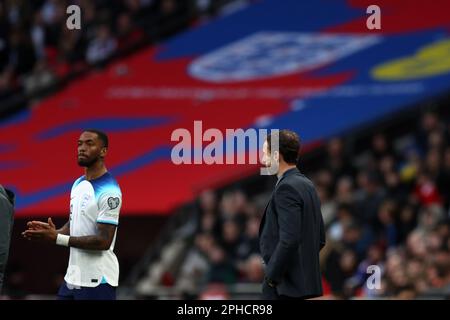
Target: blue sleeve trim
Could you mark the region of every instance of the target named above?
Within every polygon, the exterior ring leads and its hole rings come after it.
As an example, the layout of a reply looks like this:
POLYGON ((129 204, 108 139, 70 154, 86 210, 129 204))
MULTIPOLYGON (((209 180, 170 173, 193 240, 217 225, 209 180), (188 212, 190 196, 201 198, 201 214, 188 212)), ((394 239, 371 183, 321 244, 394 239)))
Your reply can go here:
POLYGON ((97 220, 97 223, 108 224, 118 226, 118 222, 113 221, 101 220, 97 220))

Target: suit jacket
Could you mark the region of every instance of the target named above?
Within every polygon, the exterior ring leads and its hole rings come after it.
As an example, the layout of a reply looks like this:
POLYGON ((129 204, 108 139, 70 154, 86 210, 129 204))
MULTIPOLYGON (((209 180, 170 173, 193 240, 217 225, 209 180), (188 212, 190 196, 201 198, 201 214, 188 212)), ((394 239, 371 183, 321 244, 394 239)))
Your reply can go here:
POLYGON ((325 244, 325 234, 319 199, 312 182, 300 172, 296 167, 285 172, 278 182, 266 207, 260 227, 260 249, 263 260, 266 266, 266 277, 277 283, 277 294, 286 296, 308 298, 322 295, 322 287, 319 260, 319 252, 325 244))
POLYGON ((9 252, 11 233, 12 232, 14 207, 14 194, 10 191, 3 188, 0 184, 0 293, 2 288, 4 275, 5 270, 9 252))

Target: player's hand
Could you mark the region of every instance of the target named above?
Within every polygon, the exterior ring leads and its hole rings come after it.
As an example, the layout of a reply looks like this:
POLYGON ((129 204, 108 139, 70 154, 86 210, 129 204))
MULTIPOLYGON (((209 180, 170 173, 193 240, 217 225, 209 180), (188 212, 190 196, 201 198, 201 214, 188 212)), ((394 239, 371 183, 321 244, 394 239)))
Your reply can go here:
POLYGON ((40 230, 45 228, 50 225, 49 224, 45 222, 37 221, 31 221, 27 222, 27 228, 31 230, 40 230))
POLYGON ((38 230, 43 229, 50 227, 56 228, 51 219, 52 218, 48 218, 48 222, 36 221, 29 221, 27 224, 28 229, 38 230))
POLYGON ((22 233, 23 237, 29 240, 34 240, 52 242, 56 242, 57 235, 56 228, 51 218, 48 218, 48 223, 37 221, 32 221, 27 223, 28 229, 22 233))

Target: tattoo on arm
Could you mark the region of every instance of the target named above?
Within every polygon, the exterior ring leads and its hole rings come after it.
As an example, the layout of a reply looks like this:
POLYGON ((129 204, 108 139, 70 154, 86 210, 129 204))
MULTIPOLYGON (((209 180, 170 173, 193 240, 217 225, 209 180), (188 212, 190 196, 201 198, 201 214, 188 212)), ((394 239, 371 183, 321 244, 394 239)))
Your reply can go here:
POLYGON ((110 247, 115 234, 116 226, 107 224, 97 223, 97 231, 96 235, 89 236, 73 237, 71 235, 69 242, 69 246, 72 247, 89 250, 108 250, 110 247))

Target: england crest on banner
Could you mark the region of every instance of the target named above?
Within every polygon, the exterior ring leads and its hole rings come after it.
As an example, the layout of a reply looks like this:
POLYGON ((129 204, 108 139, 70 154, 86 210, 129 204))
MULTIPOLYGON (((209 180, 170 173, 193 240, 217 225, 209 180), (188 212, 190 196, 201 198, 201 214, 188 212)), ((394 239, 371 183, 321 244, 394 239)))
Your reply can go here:
POLYGON ((374 45, 381 41, 381 36, 358 34, 333 34, 290 32, 258 32, 218 49, 197 58, 188 67, 189 74, 198 79, 211 82, 227 82, 256 80, 264 78, 279 76, 311 70, 337 60, 374 45))

